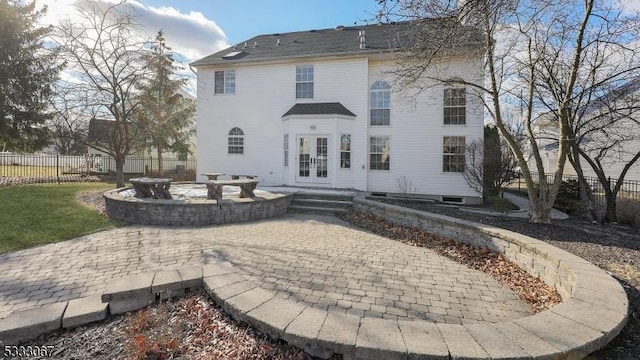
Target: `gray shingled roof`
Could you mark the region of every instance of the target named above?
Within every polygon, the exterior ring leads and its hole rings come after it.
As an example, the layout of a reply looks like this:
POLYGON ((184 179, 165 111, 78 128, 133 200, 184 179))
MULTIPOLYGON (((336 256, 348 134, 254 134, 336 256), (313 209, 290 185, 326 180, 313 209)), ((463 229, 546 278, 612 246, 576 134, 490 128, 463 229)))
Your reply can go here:
POLYGON ((341 103, 337 102, 331 103, 300 103, 296 104, 289 110, 283 115, 283 117, 291 115, 309 115, 328 114, 332 114, 350 116, 357 116, 345 107, 341 103))
MULTIPOLYGON (((259 35, 237 45, 223 50, 191 63, 194 67, 210 65, 219 65, 262 61, 301 57, 380 53, 402 48, 408 44, 413 37, 418 36, 429 39, 430 33, 434 35, 443 28, 451 25, 455 22, 460 23, 453 19, 428 19, 420 22, 421 27, 411 26, 415 23, 406 22, 390 23, 360 26, 337 27, 333 29, 312 30, 288 33, 259 35), (366 49, 360 49, 359 31, 364 29, 366 37, 366 49), (235 56, 226 58, 222 57, 235 52, 240 52, 235 56)), ((479 38, 472 38, 472 42, 477 43, 479 38)))

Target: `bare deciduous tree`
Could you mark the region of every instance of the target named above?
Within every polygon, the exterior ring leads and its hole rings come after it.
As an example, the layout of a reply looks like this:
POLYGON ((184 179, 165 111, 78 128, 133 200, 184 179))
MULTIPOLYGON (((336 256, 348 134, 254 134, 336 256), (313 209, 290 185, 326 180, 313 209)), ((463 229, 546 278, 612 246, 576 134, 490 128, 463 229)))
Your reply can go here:
POLYGON ((397 69, 394 73, 400 85, 420 89, 429 81, 439 84, 459 84, 469 88, 478 95, 515 157, 525 180, 531 206, 532 222, 549 223, 551 210, 559 191, 566 161, 573 139, 572 120, 575 114, 577 94, 586 86, 583 80, 591 77, 594 83, 617 73, 623 73, 626 61, 620 61, 613 66, 619 69, 607 75, 607 67, 589 66, 598 64, 600 60, 594 55, 603 42, 612 41, 622 46, 632 47, 638 32, 633 33, 630 18, 609 2, 590 0, 579 2, 567 0, 544 0, 533 2, 513 0, 468 0, 464 1, 434 0, 380 0, 381 13, 391 18, 411 20, 415 33, 398 53, 397 69), (445 70, 434 76, 430 69, 444 68, 450 56, 459 56, 461 47, 472 49, 479 45, 483 48, 486 83, 481 85, 450 76, 445 70), (555 114, 558 151, 556 167, 551 171, 553 180, 549 184, 534 130, 539 113, 550 110, 555 114), (516 100, 525 104, 522 117, 530 154, 539 177, 535 179, 517 135, 504 118, 503 103, 516 100), (443 19, 438 31, 427 34, 421 33, 422 22, 443 19))
POLYGON ((75 94, 71 85, 60 79, 55 85, 53 90, 55 95, 50 100, 50 106, 53 110, 53 118, 50 122, 50 127, 53 133, 53 144, 57 153, 65 155, 81 155, 85 153, 88 131, 88 121, 85 117, 85 107, 83 102, 75 101, 75 94))
POLYGON ((78 2, 77 7, 81 21, 68 20, 60 25, 58 29, 59 40, 69 66, 69 73, 78 80, 67 83, 74 94, 74 100, 83 104, 85 113, 101 119, 113 120, 113 125, 103 130, 108 132, 107 136, 87 144, 114 157, 116 164, 116 180, 118 188, 124 186, 123 172, 126 156, 133 152, 140 144, 140 135, 133 116, 138 106, 136 95, 136 87, 147 71, 142 60, 144 42, 136 36, 132 15, 124 3, 112 4, 96 2, 78 2))
POLYGON ((569 155, 569 159, 580 179, 590 217, 601 222, 617 222, 617 198, 628 172, 640 160, 640 82, 636 78, 623 86, 609 91, 603 96, 593 101, 585 109, 578 109, 574 122, 575 143, 569 155), (595 196, 585 180, 581 159, 584 159, 595 174, 604 191, 605 205, 605 212, 601 216, 594 211, 595 196), (609 181, 611 177, 618 179, 614 184, 609 181))
POLYGON ((485 199, 491 196, 498 196, 503 186, 515 178, 516 174, 517 161, 504 141, 500 138, 496 128, 486 124, 484 132, 484 141, 476 140, 466 146, 466 153, 467 165, 463 174, 466 181, 472 188, 482 194, 485 199))

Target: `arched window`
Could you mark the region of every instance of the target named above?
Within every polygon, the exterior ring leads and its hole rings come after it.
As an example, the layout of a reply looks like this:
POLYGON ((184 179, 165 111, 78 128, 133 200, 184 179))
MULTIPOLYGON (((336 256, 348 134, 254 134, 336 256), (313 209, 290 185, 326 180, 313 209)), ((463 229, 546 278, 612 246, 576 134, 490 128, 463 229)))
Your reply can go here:
POLYGON ((370 126, 386 126, 390 125, 390 106, 391 86, 386 82, 382 80, 378 80, 371 86, 370 101, 370 126))
POLYGON ((238 127, 234 127, 229 131, 228 138, 228 154, 244 154, 244 134, 242 130, 238 127))

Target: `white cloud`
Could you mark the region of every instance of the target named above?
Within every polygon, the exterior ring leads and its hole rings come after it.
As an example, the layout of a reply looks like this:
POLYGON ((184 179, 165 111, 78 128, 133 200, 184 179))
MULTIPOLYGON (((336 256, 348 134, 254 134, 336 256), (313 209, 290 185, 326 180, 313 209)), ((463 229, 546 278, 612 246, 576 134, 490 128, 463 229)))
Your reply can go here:
MULTIPOLYGON (((126 3, 127 11, 135 15, 135 21, 140 25, 143 36, 152 39, 159 30, 163 30, 168 46, 185 57, 189 62, 194 61, 229 46, 227 42, 227 38, 222 29, 213 21, 205 17, 201 12, 193 11, 186 13, 172 7, 158 7, 146 6, 141 2, 132 0, 126 3)), ((45 5, 49 8, 42 22, 55 25, 66 18, 77 19, 74 5, 78 0, 37 0, 38 5, 45 5)), ((102 6, 119 2, 112 0, 83 0, 95 2, 102 6)))

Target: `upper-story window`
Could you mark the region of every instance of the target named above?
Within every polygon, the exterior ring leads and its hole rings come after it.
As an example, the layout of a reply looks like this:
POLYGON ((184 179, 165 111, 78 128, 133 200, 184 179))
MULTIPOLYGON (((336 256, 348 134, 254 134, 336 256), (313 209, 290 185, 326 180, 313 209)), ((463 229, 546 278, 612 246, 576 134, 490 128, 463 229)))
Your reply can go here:
POLYGON ((444 125, 462 125, 466 124, 466 94, 464 88, 446 88, 444 91, 444 125))
POLYGON ((243 130, 237 127, 233 127, 229 132, 228 137, 228 154, 244 154, 244 135, 243 130))
POLYGON ((297 65, 296 68, 296 99, 313 98, 314 94, 314 65, 297 65))
POLYGON ((386 126, 390 125, 390 108, 391 88, 389 84, 382 80, 378 80, 371 86, 370 101, 370 126, 386 126))
POLYGON ((228 70, 226 71, 215 71, 215 94, 235 94, 235 70, 228 70))

